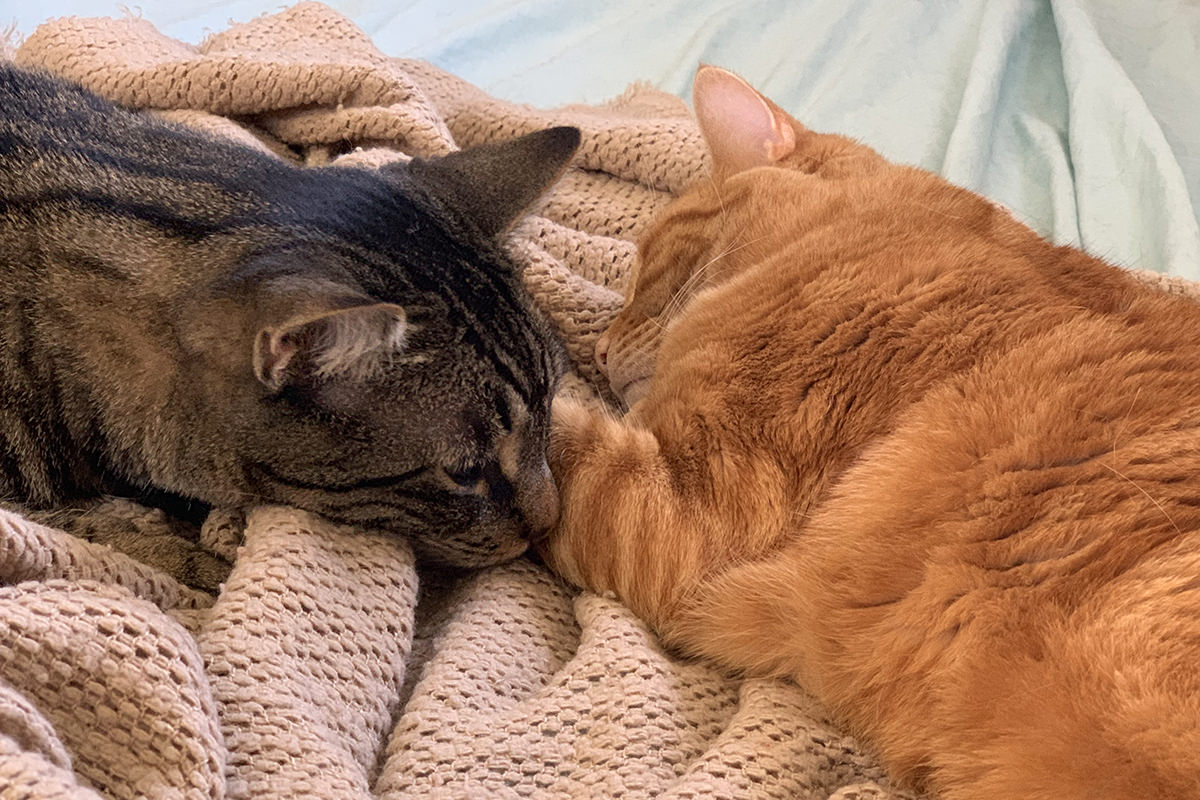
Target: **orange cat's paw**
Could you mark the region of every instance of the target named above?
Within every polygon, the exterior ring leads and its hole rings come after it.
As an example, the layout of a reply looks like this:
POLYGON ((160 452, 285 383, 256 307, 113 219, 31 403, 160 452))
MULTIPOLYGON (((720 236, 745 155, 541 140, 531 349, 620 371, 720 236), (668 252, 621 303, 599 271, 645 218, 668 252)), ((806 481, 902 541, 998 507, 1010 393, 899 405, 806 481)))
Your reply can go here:
POLYGON ((597 413, 578 401, 560 396, 553 400, 551 411, 551 432, 549 450, 549 460, 552 472, 557 480, 561 481, 581 454, 587 450, 586 441, 590 437, 596 421, 597 413))
POLYGON ((574 551, 582 540, 588 537, 588 526, 570 525, 568 519, 579 512, 581 471, 589 454, 594 453, 599 429, 606 421, 604 414, 594 410, 576 400, 560 396, 553 400, 551 411, 551 432, 548 453, 548 461, 563 503, 563 512, 556 527, 547 538, 535 544, 535 550, 549 568, 572 583, 583 585, 582 576, 577 566, 574 551))

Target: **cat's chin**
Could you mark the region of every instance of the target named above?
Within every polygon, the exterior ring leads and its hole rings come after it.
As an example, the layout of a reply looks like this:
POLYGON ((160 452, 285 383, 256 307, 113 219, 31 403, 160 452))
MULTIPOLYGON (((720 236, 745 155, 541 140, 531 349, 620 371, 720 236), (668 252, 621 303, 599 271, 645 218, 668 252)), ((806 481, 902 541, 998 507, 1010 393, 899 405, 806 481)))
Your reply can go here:
POLYGON ((482 545, 477 542, 467 542, 451 540, 433 542, 428 540, 410 541, 419 560, 428 563, 464 569, 481 569, 509 562, 525 554, 529 549, 530 542, 522 538, 506 538, 502 540, 498 537, 482 545))
POLYGON ((649 393, 651 378, 649 377, 634 378, 619 388, 614 387, 614 392, 621 400, 628 410, 634 405, 645 397, 649 393))

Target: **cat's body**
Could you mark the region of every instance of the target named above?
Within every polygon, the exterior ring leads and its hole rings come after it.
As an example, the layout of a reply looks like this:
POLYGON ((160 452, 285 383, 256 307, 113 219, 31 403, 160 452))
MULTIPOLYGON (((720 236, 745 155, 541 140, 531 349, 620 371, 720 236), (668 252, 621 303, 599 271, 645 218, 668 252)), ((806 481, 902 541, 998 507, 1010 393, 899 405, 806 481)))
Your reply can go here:
POLYGON ((542 457, 549 397, 559 372, 559 347, 494 238, 558 175, 579 141, 577 130, 559 129, 450 156, 372 170, 352 168, 303 169, 254 150, 126 111, 68 84, 0 63, 0 498, 40 507, 98 493, 161 490, 212 504, 286 503, 313 510, 339 521, 407 534, 422 555, 462 564, 486 563, 519 554, 529 534, 552 523, 558 501, 542 457))
POLYGON ((677 647, 747 674, 794 678, 878 749, 895 776, 946 798, 1200 798, 1200 305, 1153 290, 1078 250, 1052 246, 986 200, 922 171, 894 165, 846 139, 809 132, 728 72, 705 68, 697 77, 695 106, 714 158, 715 176, 671 205, 642 239, 636 288, 596 353, 632 408, 622 421, 556 402, 551 461, 563 499, 563 516, 545 551, 548 561, 569 579, 597 591, 613 591, 677 647))

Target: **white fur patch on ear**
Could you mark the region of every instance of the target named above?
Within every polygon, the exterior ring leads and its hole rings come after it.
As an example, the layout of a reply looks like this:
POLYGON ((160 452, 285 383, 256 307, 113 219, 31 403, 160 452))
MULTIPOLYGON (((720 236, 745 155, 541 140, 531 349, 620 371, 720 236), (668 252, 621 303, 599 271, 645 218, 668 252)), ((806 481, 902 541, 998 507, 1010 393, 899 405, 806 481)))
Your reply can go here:
POLYGON ((796 146, 796 135, 790 119, 743 79, 727 70, 702 64, 693 82, 693 106, 703 135, 713 157, 714 171, 720 175, 730 175, 755 167, 772 165, 793 152, 796 146))
POLYGON ((277 327, 261 329, 254 340, 253 367, 257 379, 274 392, 286 383, 291 365, 303 354, 309 356, 304 361, 315 377, 323 379, 338 377, 361 381, 376 373, 405 349, 409 327, 403 307, 388 303, 378 303, 296 316, 277 327))
POLYGON ((403 351, 406 342, 407 324, 404 308, 391 304, 377 304, 337 312, 326 318, 313 349, 317 377, 325 378, 339 376, 359 380, 369 377, 396 355, 403 351))

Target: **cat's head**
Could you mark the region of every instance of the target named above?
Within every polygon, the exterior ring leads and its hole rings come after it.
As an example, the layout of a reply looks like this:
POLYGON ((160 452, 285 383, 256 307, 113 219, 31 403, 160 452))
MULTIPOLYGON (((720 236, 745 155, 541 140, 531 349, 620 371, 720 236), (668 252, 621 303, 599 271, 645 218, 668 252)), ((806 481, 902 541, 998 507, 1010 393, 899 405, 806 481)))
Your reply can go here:
POLYGON ((629 407, 647 394, 661 340, 696 295, 733 277, 743 264, 754 263, 756 243, 767 238, 771 228, 778 225, 780 213, 762 189, 781 169, 830 179, 863 174, 888 165, 877 153, 843 136, 812 132, 736 75, 720 68, 701 66, 693 83, 693 107, 712 160, 712 173, 667 206, 638 241, 638 258, 624 307, 596 344, 595 360, 617 396, 629 407), (749 221, 731 237, 728 228, 735 209, 749 221), (740 213, 757 204, 756 214, 740 213))
POLYGON ((557 521, 559 499, 545 459, 549 401, 564 364, 561 346, 525 291, 519 270, 496 240, 561 173, 580 141, 576 128, 557 128, 443 157, 390 166, 381 173, 333 166, 305 180, 321 180, 319 191, 341 194, 324 234, 260 253, 240 271, 242 286, 228 295, 253 298, 236 349, 236 461, 245 481, 241 489, 256 501, 295 505, 359 527, 404 534, 423 558, 463 566, 480 566, 513 558, 557 521))

